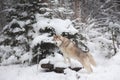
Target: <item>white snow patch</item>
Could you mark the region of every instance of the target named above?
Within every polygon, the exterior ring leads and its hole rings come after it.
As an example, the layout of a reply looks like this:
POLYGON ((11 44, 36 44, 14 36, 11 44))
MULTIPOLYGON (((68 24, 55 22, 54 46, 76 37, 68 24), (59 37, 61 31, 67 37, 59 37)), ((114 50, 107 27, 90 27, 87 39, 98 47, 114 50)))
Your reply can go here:
POLYGON ((24 62, 25 61, 30 61, 31 59, 31 54, 32 53, 28 52, 27 53, 21 56, 20 60, 23 64, 24 62))
MULTIPOLYGON (((34 80, 32 79, 37 80, 102 80, 100 79, 105 80, 119 80, 120 78, 119 73, 120 75, 120 66, 119 62, 120 52, 118 52, 117 55, 110 59, 107 59, 100 57, 100 59, 98 54, 96 59, 97 65, 98 66, 94 68, 94 72, 90 74, 89 74, 83 70, 82 70, 78 72, 76 72, 67 68, 64 72, 66 74, 61 74, 53 72, 43 72, 41 68, 37 69, 37 65, 25 67, 26 66, 17 65, 1 66, 0 67, 0 80, 34 80)), ((60 54, 56 54, 56 58, 58 58, 58 60, 63 60, 63 58, 60 54)), ((52 58, 51 57, 47 57, 48 61, 52 58)), ((47 61, 46 59, 45 63, 47 61)), ((61 65, 63 65, 62 63, 61 65)))
POLYGON ((2 60, 4 61, 0 64, 3 65, 13 64, 17 62, 17 57, 16 57, 12 55, 12 57, 11 55, 8 59, 4 60, 2 60))
POLYGON ((53 38, 54 37, 48 37, 48 34, 45 34, 35 37, 33 41, 32 42, 31 48, 32 47, 38 44, 39 42, 40 44, 43 40, 43 42, 47 42, 54 43, 53 38))
POLYGON ((55 18, 53 19, 44 18, 37 14, 36 13, 37 24, 33 26, 36 26, 34 28, 37 33, 38 31, 38 30, 46 28, 44 27, 54 28, 57 33, 57 34, 61 34, 63 32, 68 32, 72 34, 74 34, 78 32, 79 31, 75 29, 72 23, 73 22, 68 19, 64 20, 55 18))

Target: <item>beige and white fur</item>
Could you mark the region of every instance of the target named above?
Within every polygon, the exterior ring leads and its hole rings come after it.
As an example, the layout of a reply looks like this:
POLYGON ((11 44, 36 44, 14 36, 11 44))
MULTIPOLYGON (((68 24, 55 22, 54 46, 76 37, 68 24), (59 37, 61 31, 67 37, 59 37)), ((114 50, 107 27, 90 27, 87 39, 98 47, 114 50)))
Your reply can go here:
POLYGON ((67 58, 69 62, 71 62, 70 59, 71 58, 78 60, 89 73, 92 72, 93 72, 91 65, 96 66, 96 64, 95 60, 94 60, 92 55, 88 52, 85 53, 85 52, 80 49, 82 48, 78 48, 78 47, 75 43, 71 41, 67 38, 60 35, 54 35, 54 39, 53 39, 56 43, 57 45, 60 49, 63 54, 65 62, 66 62, 66 60, 67 58))

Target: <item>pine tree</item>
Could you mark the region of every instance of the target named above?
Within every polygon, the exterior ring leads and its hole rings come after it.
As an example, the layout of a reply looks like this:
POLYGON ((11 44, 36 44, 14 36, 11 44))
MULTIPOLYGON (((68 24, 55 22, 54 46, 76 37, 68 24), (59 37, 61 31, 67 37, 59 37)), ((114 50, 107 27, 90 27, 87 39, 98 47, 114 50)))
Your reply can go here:
MULTIPOLYGON (((9 10, 7 18, 8 23, 4 28, 2 32, 0 43, 1 46, 0 49, 3 54, 1 56, 1 62, 3 62, 3 64, 10 64, 6 62, 8 61, 7 60, 13 56, 14 56, 13 59, 17 59, 15 60, 17 61, 13 63, 15 63, 22 63, 20 62, 24 63, 24 59, 23 59, 25 55, 29 56, 29 58, 28 57, 27 61, 31 60, 29 59, 30 57, 32 60, 31 55, 32 57, 32 51, 33 53, 33 54, 37 54, 33 51, 35 50, 31 51, 30 43, 31 43, 34 37, 35 36, 31 36, 35 33, 34 29, 33 24, 37 23, 36 22, 35 14, 38 13, 38 14, 42 14, 42 16, 46 17, 50 17, 52 16, 44 13, 46 13, 48 9, 47 8, 47 2, 46 4, 43 0, 41 1, 37 0, 31 1, 24 0, 20 0, 16 5, 10 7, 13 9, 9 10), (10 50, 6 51, 8 50, 4 50, 8 48, 10 50)), ((12 62, 13 64, 12 60, 11 62, 11 64, 12 62)))

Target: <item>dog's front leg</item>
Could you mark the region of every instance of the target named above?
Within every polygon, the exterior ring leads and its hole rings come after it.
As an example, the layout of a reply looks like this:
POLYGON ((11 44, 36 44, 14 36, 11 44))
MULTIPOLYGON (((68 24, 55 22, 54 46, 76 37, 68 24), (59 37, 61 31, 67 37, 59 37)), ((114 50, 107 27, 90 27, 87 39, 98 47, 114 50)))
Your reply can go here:
POLYGON ((68 57, 64 56, 64 63, 67 63, 67 58, 68 57))
POLYGON ((71 64, 71 61, 69 57, 67 57, 69 63, 71 64))
POLYGON ((64 63, 67 63, 67 56, 64 54, 63 53, 64 59, 64 63))
POLYGON ((70 64, 71 62, 71 61, 69 57, 67 55, 63 54, 64 58, 64 62, 67 63, 67 59, 70 64))

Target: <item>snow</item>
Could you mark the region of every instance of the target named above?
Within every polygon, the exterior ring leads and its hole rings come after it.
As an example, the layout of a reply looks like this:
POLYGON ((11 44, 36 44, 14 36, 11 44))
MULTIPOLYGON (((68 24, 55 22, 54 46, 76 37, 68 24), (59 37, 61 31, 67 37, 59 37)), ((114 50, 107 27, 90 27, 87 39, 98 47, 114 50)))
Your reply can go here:
POLYGON ((64 60, 63 56, 58 53, 57 54, 56 52, 54 57, 52 56, 47 57, 47 58, 42 60, 41 62, 40 60, 40 64, 47 63, 55 64, 54 65, 54 67, 64 67, 65 68, 69 67, 69 64, 64 63, 64 60))
POLYGON ((15 33, 23 30, 19 29, 21 28, 16 28, 11 32, 15 33))
MULTIPOLYGON (((93 67, 93 73, 86 73, 88 72, 84 69, 80 70, 81 71, 76 72, 68 68, 69 66, 74 67, 82 67, 82 65, 76 60, 71 59, 71 63, 65 63, 62 55, 57 53, 57 51, 54 56, 54 57, 51 55, 44 59, 40 61, 40 63, 36 65, 26 66, 24 62, 26 61, 30 62, 30 61, 32 58, 32 52, 26 52, 25 54, 23 48, 19 47, 10 48, 12 47, 8 46, 0 46, 1 52, 3 52, 4 53, 0 53, 0 59, 2 55, 0 70, 0 80, 119 80, 120 78, 119 73, 120 75, 120 50, 118 50, 118 52, 116 55, 109 59, 105 57, 110 52, 108 48, 110 44, 111 45, 112 41, 109 39, 111 35, 108 33, 103 34, 102 32, 97 31, 97 29, 95 30, 94 26, 97 24, 93 23, 89 25, 88 26, 84 32, 84 30, 80 33, 83 34, 88 39, 87 44, 87 45, 90 49, 90 52, 93 56, 94 57, 97 64, 97 67, 93 67), (65 67, 64 73, 46 72, 39 66, 44 63, 49 63, 54 64, 54 67, 65 67), (22 64, 10 65, 17 62, 17 57, 18 57, 21 56, 19 59, 22 64), (12 50, 16 51, 16 54, 13 53, 12 50), (3 66, 3 65, 7 65, 8 66, 3 66)), ((54 19, 50 19, 42 17, 42 15, 38 14, 36 14, 36 19, 37 23, 33 24, 34 32, 34 34, 30 32, 27 34, 33 37, 33 39, 30 44, 30 46, 31 48, 37 45, 37 44, 41 44, 41 42, 46 42, 55 43, 51 40, 53 40, 53 37, 50 37, 48 33, 43 33, 45 34, 40 33, 39 29, 45 29, 46 27, 55 29, 55 32, 58 34, 62 34, 62 32, 68 32, 72 34, 78 33, 78 30, 75 29, 72 23, 69 19, 63 20, 55 18, 54 19)), ((18 21, 14 19, 9 25, 12 25, 12 23, 18 23, 20 26, 20 28, 16 28, 12 31, 15 32, 24 31, 23 26, 30 23, 30 20, 25 21, 27 22, 19 21, 18 21)), ((27 41, 25 37, 21 36, 18 36, 16 39, 20 41, 27 41)), ((119 28, 119 24, 115 23, 109 23, 109 27, 111 28, 115 26, 119 28)), ((28 14, 24 13, 22 14, 25 16, 28 14)), ((6 29, 8 25, 4 28, 5 29, 6 29)), ((1 39, 0 39, 1 41, 3 40, 1 39)), ((110 0, 106 0, 108 1, 110 0)))
POLYGON ((24 62, 25 61, 30 61, 31 57, 31 55, 28 51, 27 53, 21 56, 20 60, 23 64, 24 62))
MULTIPOLYGON (((116 55, 109 59, 107 58, 105 58, 105 54, 108 54, 108 52, 109 51, 105 50, 107 47, 104 48, 104 51, 102 51, 100 42, 101 42, 107 45, 113 42, 110 40, 105 37, 109 35, 107 32, 104 36, 102 33, 98 32, 91 28, 95 25, 93 24, 91 24, 88 29, 88 33, 86 34, 84 33, 89 39, 87 46, 90 48, 91 52, 90 52, 93 56, 94 57, 97 64, 97 67, 93 67, 93 73, 87 73, 85 69, 79 70, 81 71, 76 72, 68 68, 69 66, 74 67, 82 67, 82 65, 76 60, 71 59, 71 63, 65 63, 64 60, 63 56, 59 54, 56 52, 54 56, 54 58, 52 55, 40 61, 40 63, 36 65, 28 66, 25 65, 24 61, 29 61, 31 57, 31 53, 27 52, 29 53, 22 54, 22 50, 20 47, 19 49, 16 47, 12 49, 19 53, 15 55, 20 57, 21 55, 20 60, 23 64, 15 65, 8 65, 9 64, 12 64, 17 62, 17 59, 14 54, 7 59, 4 59, 8 57, 7 56, 3 57, 3 61, 0 67, 0 80, 102 80, 119 80, 120 78, 119 73, 120 75, 120 50, 118 50, 118 52, 116 55), (46 72, 40 66, 40 64, 44 63, 48 63, 49 62, 55 65, 55 67, 65 67, 64 73, 46 72), (8 66, 3 66, 5 63, 8 66)), ((50 37, 47 37, 50 35, 46 33, 44 34, 39 34, 39 29, 43 28, 44 29, 47 25, 47 27, 54 28, 57 33, 60 34, 64 31, 66 32, 70 32, 74 34, 78 32, 77 31, 73 26, 70 20, 66 20, 54 19, 53 20, 45 18, 41 18, 41 16, 39 15, 37 15, 38 21, 34 26, 35 33, 33 41, 31 43, 31 47, 32 47, 43 41, 46 42, 53 42, 52 39, 54 38, 50 37), (40 20, 41 19, 43 20, 40 20)), ((4 51, 1 51, 5 53, 6 53, 12 50, 11 49, 9 46, 3 47, 5 46, 0 46, 4 51)), ((16 38, 18 39, 16 40, 25 40, 24 37, 20 36, 16 38)), ((4 56, 3 53, 0 53, 0 56, 4 56)), ((22 25, 26 24, 24 23, 20 24, 22 25)), ((10 53, 6 54, 4 55, 10 55, 8 54, 10 53)))
POLYGON ((73 26, 72 21, 71 21, 68 19, 64 20, 55 18, 54 19, 42 18, 41 15, 37 14, 36 15, 37 24, 33 25, 36 27, 34 27, 36 32, 39 32, 37 31, 41 29, 40 28, 44 29, 45 27, 54 28, 57 34, 62 34, 63 30, 65 32, 70 32, 68 33, 74 34, 78 32, 73 26))
POLYGON ((7 59, 5 61, 4 59, 1 65, 4 65, 13 64, 17 61, 17 57, 16 57, 12 55, 7 59))
POLYGON ((49 56, 46 58, 40 61, 40 64, 49 63, 54 64, 54 67, 62 67, 67 68, 71 66, 72 68, 77 67, 82 67, 81 62, 80 64, 77 60, 71 59, 71 63, 67 62, 69 61, 65 62, 63 56, 61 54, 57 53, 56 52, 53 58, 53 56, 49 56))
MULTIPOLYGON (((76 72, 67 68, 66 70, 65 68, 64 74, 62 73, 49 72, 45 72, 40 68, 41 67, 37 68, 37 65, 28 66, 24 66, 24 64, 18 65, 1 66, 0 67, 0 80, 34 80, 32 79, 37 80, 102 80, 100 79, 105 80, 119 80, 120 78, 119 73, 120 75, 120 62, 118 61, 120 56, 120 52, 118 52, 117 55, 110 59, 108 59, 101 57, 100 58, 98 57, 99 55, 96 56, 99 58, 96 58, 97 63, 97 67, 95 67, 93 71, 95 72, 88 74, 84 69, 79 71, 80 72, 76 72)), ((57 54, 56 57, 60 58, 58 60, 63 57, 57 54)), ((49 58, 50 60, 50 57, 49 58)))
MULTIPOLYGON (((120 75, 119 77, 120 71, 120 49, 117 49, 117 51, 116 55, 111 57, 112 58, 105 57, 113 53, 113 43, 111 39, 111 32, 106 29, 106 27, 112 29, 110 30, 114 30, 119 31, 120 26, 119 23, 115 22, 109 22, 112 20, 108 18, 104 23, 105 24, 102 24, 107 26, 105 27, 100 26, 102 22, 103 21, 98 20, 99 22, 95 22, 96 20, 92 20, 90 19, 87 23, 78 23, 79 26, 75 27, 78 29, 75 29, 72 21, 68 19, 62 20, 63 19, 54 18, 50 19, 43 17, 43 14, 41 14, 35 13, 35 19, 36 23, 34 23, 27 27, 33 27, 33 29, 28 31, 28 36, 26 37, 31 37, 32 39, 31 41, 26 38, 25 35, 23 35, 15 37, 19 42, 26 42, 30 45, 30 49, 31 49, 38 44, 40 44, 43 42, 54 43, 53 40, 52 42, 53 38, 47 31, 43 33, 39 31, 42 29, 44 30, 47 26, 47 28, 54 29, 56 34, 62 34, 63 32, 67 32, 71 34, 81 33, 83 36, 87 39, 83 41, 86 43, 90 50, 90 52, 93 56, 94 57, 97 64, 96 68, 92 66, 93 70, 93 73, 89 73, 84 69, 81 70, 77 72, 68 68, 70 66, 74 68, 75 67, 82 67, 81 63, 80 63, 76 60, 71 59, 71 63, 65 63, 62 55, 57 53, 57 50, 54 55, 55 56, 51 55, 47 56, 48 57, 40 61, 40 63, 36 65, 26 66, 26 62, 30 62, 30 59, 31 61, 33 56, 32 53, 32 49, 28 52, 25 51, 24 46, 20 46, 20 45, 13 47, 5 45, 6 46, 0 45, 0 80, 120 80, 120 75), (62 67, 66 68, 64 71, 64 73, 46 72, 39 66, 44 63, 49 63, 54 64, 54 67, 62 67), (16 64, 17 62, 22 64, 16 64)), ((24 28, 25 26, 30 24, 32 20, 21 21, 16 19, 13 19, 9 24, 4 27, 3 31, 8 29, 8 31, 15 33, 20 32, 24 32, 26 28, 24 28), (11 28, 12 23, 16 23, 20 25, 18 26, 12 26, 14 28, 11 28)), ((72 14, 72 12, 68 13, 69 11, 66 12, 67 9, 60 7, 58 7, 58 11, 64 14, 72 14)), ((45 10, 49 11, 44 14, 44 16, 47 16, 51 10, 52 9, 46 8, 40 8, 40 10, 45 10)), ((7 37, 3 35, 1 36, 0 37, 0 42, 6 39, 7 39, 7 37)), ((26 11, 20 14, 24 17, 28 15, 26 11)), ((15 11, 15 10, 11 8, 12 9, 7 9, 4 11, 15 11)), ((105 4, 106 3, 108 3, 112 0, 106 0, 105 4)), ((105 5, 103 5, 99 8, 104 8, 105 5)), ((59 0, 55 0, 56 4, 59 0)), ((45 2, 43 5, 47 5, 45 2)), ((107 13, 104 13, 106 10, 102 13, 105 14, 107 13)), ((57 12, 55 8, 54 10, 57 12)), ((103 18, 101 19, 105 19, 107 18, 103 18)), ((119 36, 117 40, 119 40, 119 36)), ((21 6, 23 5, 18 5, 21 6)))
POLYGON ((32 42, 31 48, 32 47, 38 44, 39 42, 39 45, 42 41, 45 42, 49 42, 54 43, 52 39, 54 38, 52 37, 48 37, 48 34, 45 34, 35 37, 33 41, 32 42))
POLYGON ((49 25, 54 27, 57 33, 59 34, 63 32, 63 31, 72 33, 73 34, 77 33, 78 32, 73 26, 70 20, 68 20, 68 19, 64 21, 59 19, 55 19, 51 21, 49 25), (57 26, 56 24, 57 22, 57 26))

